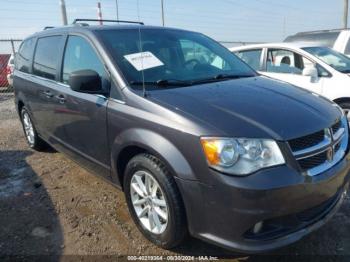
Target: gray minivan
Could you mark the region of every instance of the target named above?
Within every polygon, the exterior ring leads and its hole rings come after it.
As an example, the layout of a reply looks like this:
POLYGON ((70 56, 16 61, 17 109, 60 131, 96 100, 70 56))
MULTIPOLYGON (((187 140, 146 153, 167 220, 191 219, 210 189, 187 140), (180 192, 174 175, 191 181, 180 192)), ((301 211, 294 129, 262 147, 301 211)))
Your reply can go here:
POLYGON ((67 155, 84 167, 108 180, 124 191, 130 213, 137 226, 147 239, 164 248, 171 248, 182 242, 187 234, 226 248, 246 252, 260 252, 280 247, 296 241, 324 224, 339 208, 345 196, 349 180, 348 123, 339 107, 326 99, 299 88, 261 76, 228 50, 203 34, 183 30, 137 24, 93 26, 77 21, 73 26, 50 29, 34 34, 23 41, 17 55, 14 76, 15 102, 29 146, 40 151, 48 144, 67 155))

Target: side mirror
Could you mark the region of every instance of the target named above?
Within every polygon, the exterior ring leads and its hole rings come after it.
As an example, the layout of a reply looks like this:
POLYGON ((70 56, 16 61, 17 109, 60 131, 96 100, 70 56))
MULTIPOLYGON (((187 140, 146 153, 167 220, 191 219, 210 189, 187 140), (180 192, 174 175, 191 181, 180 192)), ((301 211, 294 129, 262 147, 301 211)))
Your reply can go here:
POLYGON ((69 81, 70 88, 76 92, 97 94, 103 93, 102 86, 102 82, 101 78, 98 73, 92 70, 81 70, 79 71, 75 71, 70 74, 69 81))
POLYGON ((318 71, 315 66, 311 67, 304 68, 303 73, 302 71, 303 76, 310 76, 311 78, 311 82, 316 82, 318 79, 318 71))

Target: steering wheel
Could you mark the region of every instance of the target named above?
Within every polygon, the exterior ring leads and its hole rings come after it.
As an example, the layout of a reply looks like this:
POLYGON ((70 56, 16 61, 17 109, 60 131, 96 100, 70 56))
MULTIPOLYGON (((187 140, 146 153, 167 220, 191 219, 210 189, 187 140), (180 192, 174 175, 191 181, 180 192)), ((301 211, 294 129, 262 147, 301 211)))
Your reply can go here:
POLYGON ((184 63, 185 68, 186 67, 187 67, 192 64, 193 64, 192 69, 196 66, 200 64, 200 63, 201 62, 196 59, 191 59, 187 61, 184 63))

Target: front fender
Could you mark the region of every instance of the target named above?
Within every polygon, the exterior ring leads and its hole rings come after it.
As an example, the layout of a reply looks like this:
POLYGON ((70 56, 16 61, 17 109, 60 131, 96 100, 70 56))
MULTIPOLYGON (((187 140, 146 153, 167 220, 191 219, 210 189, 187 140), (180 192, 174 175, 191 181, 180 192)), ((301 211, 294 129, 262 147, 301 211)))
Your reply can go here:
POLYGON ((168 167, 174 176, 188 180, 195 180, 193 172, 189 164, 185 158, 175 145, 167 139, 159 134, 149 130, 143 129, 133 128, 124 131, 115 138, 111 149, 112 179, 114 183, 121 185, 122 183, 119 178, 117 164, 117 160, 119 159, 120 155, 125 148, 132 146, 136 146, 145 150, 157 157, 168 167))

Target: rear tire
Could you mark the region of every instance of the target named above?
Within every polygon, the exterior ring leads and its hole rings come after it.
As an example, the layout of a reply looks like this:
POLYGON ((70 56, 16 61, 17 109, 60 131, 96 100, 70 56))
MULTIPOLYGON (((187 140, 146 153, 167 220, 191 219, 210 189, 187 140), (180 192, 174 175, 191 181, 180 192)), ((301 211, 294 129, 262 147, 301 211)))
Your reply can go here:
POLYGON ((181 196, 179 192, 174 179, 163 163, 157 158, 148 154, 141 154, 132 158, 127 165, 124 177, 124 191, 129 211, 134 221, 138 228, 146 238, 157 246, 167 249, 172 248, 180 244, 185 238, 187 234, 187 226, 185 212, 181 196))
POLYGON ((21 110, 21 120, 24 133, 27 142, 30 147, 31 148, 35 150, 40 151, 48 147, 47 143, 39 137, 39 136, 31 119, 29 112, 25 106, 23 106, 21 110))

